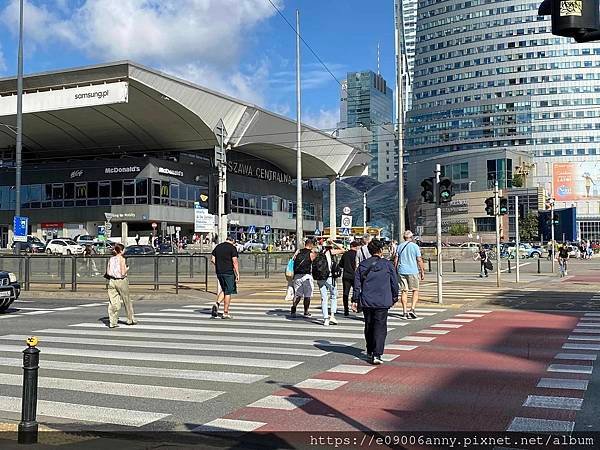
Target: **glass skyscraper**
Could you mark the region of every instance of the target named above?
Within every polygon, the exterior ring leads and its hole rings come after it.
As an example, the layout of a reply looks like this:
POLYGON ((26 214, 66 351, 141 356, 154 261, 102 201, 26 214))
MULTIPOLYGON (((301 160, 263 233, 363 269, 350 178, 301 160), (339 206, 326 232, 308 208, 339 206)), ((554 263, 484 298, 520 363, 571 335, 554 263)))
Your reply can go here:
POLYGON ((385 181, 389 171, 387 165, 391 166, 391 177, 393 178, 394 167, 393 146, 393 91, 382 76, 372 71, 365 71, 361 72, 351 72, 347 74, 347 78, 342 84, 339 127, 351 129, 358 127, 364 127, 371 131, 373 136, 370 146, 370 151, 373 158, 370 164, 369 173, 371 177, 385 181), (384 160, 381 156, 386 154, 382 146, 388 147, 391 139, 391 146, 388 157, 384 160))
MULTIPOLYGON (((412 111, 408 112, 407 147, 413 162, 439 154, 464 150, 486 150, 502 148, 525 151, 534 157, 534 165, 528 180, 529 186, 543 186, 556 198, 558 207, 578 206, 578 221, 600 222, 600 149, 600 44, 575 44, 572 40, 551 35, 550 18, 536 15, 540 1, 526 2, 519 0, 419 0, 418 5, 412 111), (568 184, 563 180, 566 172, 571 178, 568 184)), ((509 168, 496 168, 489 173, 506 179, 505 188, 511 186, 509 168)), ((479 190, 486 190, 489 186, 475 186, 479 190)))

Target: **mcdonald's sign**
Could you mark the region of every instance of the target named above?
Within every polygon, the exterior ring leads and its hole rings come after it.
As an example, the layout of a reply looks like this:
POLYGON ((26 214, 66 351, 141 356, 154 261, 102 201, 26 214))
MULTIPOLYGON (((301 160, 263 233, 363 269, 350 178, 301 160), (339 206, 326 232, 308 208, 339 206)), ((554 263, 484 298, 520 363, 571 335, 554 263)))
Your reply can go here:
POLYGON ((76 188, 76 198, 82 199, 80 198, 87 198, 87 185, 77 185, 76 188))
POLYGON ((168 184, 162 184, 161 187, 160 193, 161 197, 169 197, 170 188, 168 184))

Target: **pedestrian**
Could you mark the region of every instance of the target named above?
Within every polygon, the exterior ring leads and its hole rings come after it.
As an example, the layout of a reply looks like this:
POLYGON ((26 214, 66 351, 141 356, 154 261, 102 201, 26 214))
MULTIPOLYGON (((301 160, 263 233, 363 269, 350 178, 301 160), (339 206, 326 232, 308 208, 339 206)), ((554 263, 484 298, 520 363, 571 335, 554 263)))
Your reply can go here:
POLYGON ((357 251, 357 259, 356 264, 357 266, 363 261, 367 259, 371 256, 368 249, 368 245, 373 237, 371 235, 367 233, 368 234, 364 234, 361 240, 361 246, 357 251))
POLYGON ((390 254, 389 257, 390 261, 395 261, 395 259, 397 255, 397 246, 398 244, 396 240, 392 240, 390 244, 389 249, 390 254))
POLYGON ((558 252, 559 273, 560 277, 564 277, 568 275, 568 271, 567 262, 569 258, 569 253, 567 245, 563 243, 558 252))
POLYGON ((321 305, 323 317, 323 326, 337 325, 337 321, 335 317, 337 310, 337 288, 336 283, 337 279, 341 274, 335 255, 344 253, 345 249, 334 242, 330 238, 323 244, 323 248, 313 262, 313 277, 317 282, 321 296, 321 305))
POLYGON ((479 278, 488 277, 488 265, 489 257, 488 252, 484 249, 482 245, 480 245, 477 253, 475 253, 475 260, 480 260, 480 271, 479 278))
POLYGON ((340 265, 343 271, 342 281, 343 287, 343 296, 344 316, 349 316, 350 307, 349 303, 350 295, 350 289, 353 285, 356 268, 356 257, 357 249, 361 244, 357 241, 352 241, 350 245, 350 250, 343 254, 340 260, 340 265))
POLYGON ((97 254, 97 252, 92 245, 87 244, 84 249, 84 260, 86 264, 87 270, 89 276, 95 276, 99 274, 96 264, 92 256, 97 254))
POLYGON ((139 245, 140 239, 140 235, 136 233, 135 238, 136 245, 139 245))
POLYGON ((108 288, 109 303, 108 305, 109 327, 110 329, 118 327, 119 313, 124 304, 127 316, 127 325, 133 325, 137 324, 134 315, 133 303, 130 301, 128 275, 129 268, 123 254, 124 246, 118 242, 114 247, 114 255, 108 260, 105 278, 109 279, 108 288))
POLYGON ((372 256, 360 264, 356 270, 353 289, 352 310, 357 311, 359 305, 363 312, 365 324, 364 330, 367 356, 372 364, 377 365, 382 364, 381 358, 384 353, 384 347, 387 334, 387 324, 388 310, 398 301, 398 277, 393 263, 387 259, 382 258, 384 245, 380 240, 374 239, 369 243, 368 250, 372 256))
MULTIPOLYGON (((232 319, 229 309, 232 295, 237 294, 237 284, 240 278, 239 273, 238 252, 235 245, 235 236, 229 235, 224 242, 217 245, 212 251, 211 262, 215 266, 215 270, 218 281, 223 293, 223 310, 222 319, 232 319)), ((218 310, 220 306, 220 296, 212 307, 211 316, 214 318, 218 317, 218 310)))
POLYGON ((424 279, 424 264, 419 246, 412 242, 413 234, 410 230, 406 230, 403 235, 404 242, 398 245, 397 250, 397 255, 395 263, 399 277, 401 293, 401 300, 403 311, 401 318, 406 319, 418 319, 415 310, 419 297, 419 289, 420 281, 424 279), (408 291, 412 291, 412 299, 410 308, 407 312, 408 291))
POLYGON ((312 265, 316 255, 314 248, 314 241, 310 238, 305 241, 305 245, 303 249, 299 250, 294 258, 293 268, 294 272, 293 287, 295 297, 290 312, 292 317, 295 317, 298 303, 303 299, 304 313, 305 318, 311 316, 309 310, 311 298, 313 294, 313 288, 312 265))

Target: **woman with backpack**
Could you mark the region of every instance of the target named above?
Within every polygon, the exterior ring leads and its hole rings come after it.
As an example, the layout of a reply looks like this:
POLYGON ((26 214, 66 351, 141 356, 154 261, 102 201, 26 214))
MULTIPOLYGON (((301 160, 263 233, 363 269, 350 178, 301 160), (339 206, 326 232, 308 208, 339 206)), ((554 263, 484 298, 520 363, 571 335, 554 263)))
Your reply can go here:
POLYGON ((341 270, 335 258, 335 255, 341 254, 347 251, 329 238, 324 245, 322 251, 318 254, 313 263, 313 277, 317 282, 321 295, 321 302, 323 317, 323 326, 337 325, 337 321, 334 316, 337 311, 337 292, 336 281, 341 275, 341 270))
POLYGON ((295 297, 290 312, 292 317, 296 316, 297 305, 303 298, 304 314, 305 317, 310 317, 309 309, 311 298, 313 294, 313 287, 312 266, 316 256, 314 249, 314 241, 311 239, 306 239, 304 248, 298 251, 293 258, 293 291, 295 297))
POLYGON ((398 299, 399 292, 397 271, 392 262, 382 257, 384 245, 381 241, 374 239, 368 244, 368 251, 373 256, 361 262, 356 270, 354 284, 352 306, 353 311, 357 311, 359 304, 364 314, 365 328, 366 351, 371 363, 377 365, 382 364, 382 358, 387 332, 387 323, 388 311, 398 299))

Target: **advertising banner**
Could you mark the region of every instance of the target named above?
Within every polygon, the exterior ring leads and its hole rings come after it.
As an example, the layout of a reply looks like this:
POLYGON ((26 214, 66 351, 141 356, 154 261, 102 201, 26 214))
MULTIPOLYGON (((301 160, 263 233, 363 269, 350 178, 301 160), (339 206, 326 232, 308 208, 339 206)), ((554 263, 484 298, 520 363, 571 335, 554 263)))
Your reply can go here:
MULTIPOLYGON (((115 82, 95 85, 28 93, 23 94, 23 113, 31 113, 47 111, 103 105, 128 102, 128 82, 115 82)), ((16 115, 16 95, 0 97, 0 116, 5 116, 16 115)))
POLYGON ((564 163, 553 163, 553 180, 554 198, 558 201, 570 201, 590 199, 600 199, 600 160, 593 160, 589 161, 564 163))

